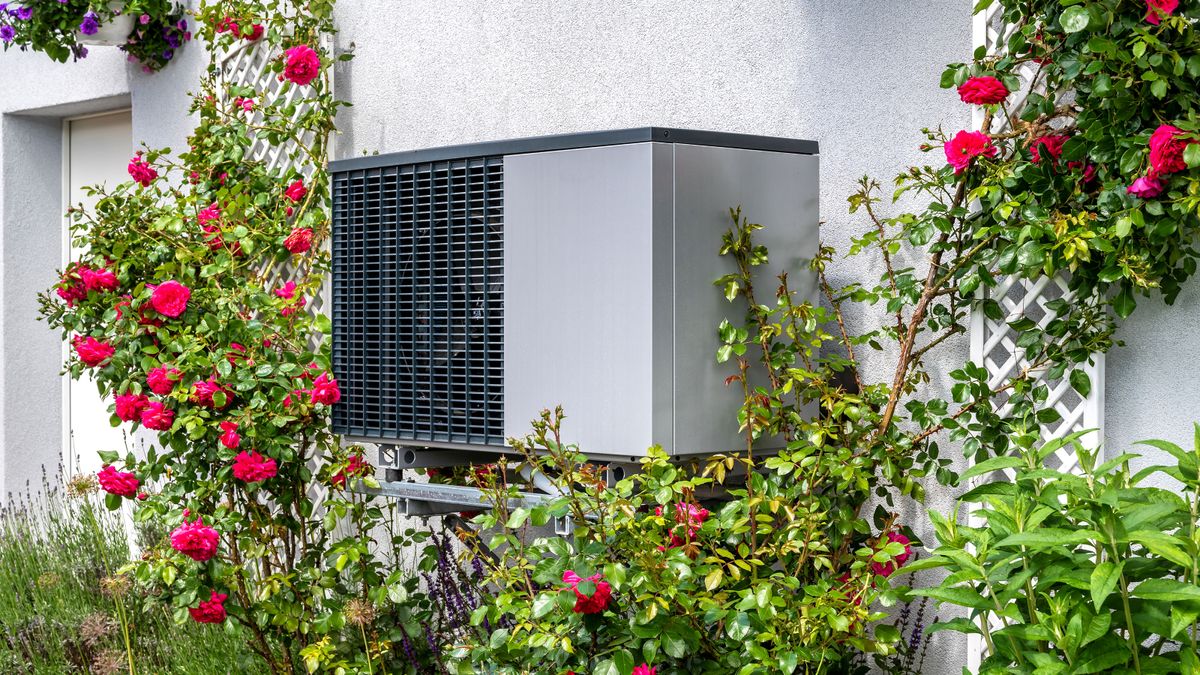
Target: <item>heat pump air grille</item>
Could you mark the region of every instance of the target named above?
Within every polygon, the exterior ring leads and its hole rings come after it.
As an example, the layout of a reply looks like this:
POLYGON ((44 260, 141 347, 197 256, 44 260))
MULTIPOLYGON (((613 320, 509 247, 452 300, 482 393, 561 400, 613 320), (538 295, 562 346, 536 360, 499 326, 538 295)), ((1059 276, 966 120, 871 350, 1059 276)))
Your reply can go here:
POLYGON ((342 401, 334 407, 334 428, 337 433, 366 438, 472 444, 503 444, 503 166, 501 156, 369 168, 335 174, 333 188, 333 362, 342 391, 342 401))

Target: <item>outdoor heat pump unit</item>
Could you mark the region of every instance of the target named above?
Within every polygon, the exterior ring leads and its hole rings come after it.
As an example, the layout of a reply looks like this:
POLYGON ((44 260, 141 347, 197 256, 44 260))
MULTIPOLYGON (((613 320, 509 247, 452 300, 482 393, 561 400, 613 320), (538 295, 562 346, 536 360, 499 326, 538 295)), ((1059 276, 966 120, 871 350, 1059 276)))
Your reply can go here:
POLYGON ((334 430, 351 441, 448 450, 502 451, 507 437, 524 436, 541 408, 564 406, 564 436, 592 457, 632 460, 656 443, 674 455, 710 454, 744 448, 735 422, 742 391, 723 382, 737 367, 716 362, 718 323, 742 320, 745 305, 728 303, 713 281, 734 270, 732 260, 718 256, 722 234, 731 226, 729 208, 741 206, 746 217, 765 226, 757 238, 771 250, 757 286, 760 302, 773 302, 776 273, 786 270, 796 291, 811 298, 816 284, 808 265, 818 248, 818 160, 816 142, 654 127, 512 140, 356 158, 333 163, 333 366, 343 397, 334 410, 334 430))

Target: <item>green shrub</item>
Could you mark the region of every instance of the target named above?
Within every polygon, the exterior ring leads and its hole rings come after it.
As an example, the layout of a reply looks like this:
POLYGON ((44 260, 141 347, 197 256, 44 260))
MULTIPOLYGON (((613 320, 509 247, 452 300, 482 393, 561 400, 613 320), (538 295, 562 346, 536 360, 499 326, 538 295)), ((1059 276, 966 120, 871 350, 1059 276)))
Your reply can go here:
POLYGON ((967 608, 969 615, 934 627, 982 635, 988 652, 979 673, 1084 673, 1111 672, 1200 673, 1197 645, 1200 598, 1200 429, 1197 425, 1195 447, 1190 453, 1162 440, 1145 442, 1173 456, 1174 464, 1150 467, 1134 472, 1129 463, 1139 455, 1125 453, 1097 465, 1101 458, 1079 444, 1079 433, 1024 452, 1018 457, 1000 457, 981 463, 963 477, 982 476, 1001 469, 1015 469, 1015 481, 988 482, 970 491, 959 501, 983 522, 976 528, 931 511, 940 544, 933 556, 913 564, 912 568, 944 567, 950 574, 940 586, 915 591, 938 601, 967 608), (1048 468, 1045 460, 1064 445, 1073 445, 1080 459, 1080 475, 1048 468), (1170 489, 1142 484, 1152 476, 1172 478, 1170 489))

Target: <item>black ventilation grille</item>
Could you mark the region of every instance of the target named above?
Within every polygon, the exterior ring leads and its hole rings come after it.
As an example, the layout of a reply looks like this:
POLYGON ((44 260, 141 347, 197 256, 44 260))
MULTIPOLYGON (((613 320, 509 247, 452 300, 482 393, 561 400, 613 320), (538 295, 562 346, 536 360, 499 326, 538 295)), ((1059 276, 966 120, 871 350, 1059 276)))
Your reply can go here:
POLYGON ((333 183, 333 365, 343 396, 334 408, 334 431, 348 436, 397 440, 496 445, 503 443, 503 172, 502 157, 481 157, 449 161, 381 167, 335 173, 333 183))

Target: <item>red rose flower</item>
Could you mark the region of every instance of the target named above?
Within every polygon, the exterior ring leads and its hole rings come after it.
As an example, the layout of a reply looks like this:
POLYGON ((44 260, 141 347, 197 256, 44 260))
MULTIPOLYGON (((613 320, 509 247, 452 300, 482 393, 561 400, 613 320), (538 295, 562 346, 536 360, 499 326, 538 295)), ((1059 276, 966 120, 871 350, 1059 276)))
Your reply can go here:
POLYGON ((200 602, 196 608, 189 608, 189 613, 196 622, 203 623, 220 624, 226 620, 227 613, 222 603, 227 599, 227 595, 218 593, 215 591, 211 591, 210 600, 200 602))
POLYGON ((1150 174, 1153 178, 1185 170, 1187 166, 1183 156, 1186 146, 1196 141, 1178 138, 1186 133, 1178 128, 1171 125, 1160 125, 1152 134, 1149 141, 1151 170, 1150 174))
POLYGON ((1064 144, 1069 138, 1069 136, 1063 135, 1048 135, 1037 138, 1030 147, 1032 158, 1035 163, 1040 163, 1043 158, 1043 151, 1053 165, 1061 156, 1064 144))
POLYGON ((1127 193, 1133 196, 1143 199, 1148 199, 1158 197, 1164 191, 1165 186, 1161 180, 1151 176, 1146 176, 1136 179, 1131 185, 1127 187, 1127 193))
POLYGON ((997 78, 990 76, 971 77, 957 88, 961 101, 969 104, 984 105, 996 104, 1004 101, 1010 93, 1006 86, 997 78))
POLYGON ((294 281, 289 281, 280 288, 275 290, 274 293, 279 297, 285 299, 292 299, 295 294, 296 285, 294 281))
POLYGON ((112 271, 106 268, 95 270, 85 267, 80 267, 79 274, 82 282, 87 290, 104 292, 116 290, 119 284, 117 277, 112 271))
POLYGON ((631 675, 656 675, 656 668, 648 665, 647 663, 643 663, 643 664, 634 668, 631 675))
POLYGON ((185 517, 184 522, 170 534, 171 547, 198 562, 204 562, 212 558, 216 553, 219 543, 219 535, 216 530, 203 524, 202 518, 198 517, 193 522, 188 522, 185 517))
POLYGON ((88 367, 98 367, 107 364, 115 352, 115 348, 107 343, 90 336, 85 338, 76 335, 73 341, 74 348, 81 361, 88 367))
POLYGON ((998 150, 991 142, 990 138, 982 132, 964 130, 959 132, 945 146, 945 153, 948 163, 955 168, 955 173, 959 174, 968 169, 973 159, 978 156, 993 157, 997 154, 998 150))
POLYGON ((102 489, 107 493, 128 498, 134 497, 137 493, 139 482, 135 474, 130 472, 121 472, 111 465, 107 465, 97 473, 98 481, 102 489))
POLYGON ((311 248, 313 236, 313 231, 308 228, 296 228, 286 237, 283 244, 286 249, 293 254, 297 254, 305 252, 311 248))
POLYGON ((153 393, 160 395, 168 395, 173 391, 175 386, 181 379, 181 373, 177 368, 160 367, 149 370, 147 377, 147 382, 148 386, 153 393))
POLYGON ((186 309, 191 293, 191 289, 176 281, 170 280, 153 288, 151 299, 151 304, 156 311, 165 316, 172 318, 178 318, 186 309))
POLYGON ((347 477, 357 477, 372 472, 373 468, 370 464, 366 462, 361 454, 355 454, 350 456, 345 469, 339 471, 332 476, 330 480, 331 484, 343 488, 346 484, 347 477))
POLYGON ((126 422, 139 420, 142 412, 146 408, 149 403, 148 397, 144 395, 138 395, 127 393, 115 397, 115 413, 119 419, 126 422))
POLYGON ((157 401, 151 401, 147 405, 141 416, 141 421, 142 425, 149 429, 160 431, 166 431, 172 428, 174 413, 161 402, 157 401))
POLYGON ((1153 25, 1159 25, 1163 17, 1171 15, 1179 6, 1179 0, 1146 0, 1147 10, 1145 20, 1153 25))
POLYGON ((285 51, 286 63, 283 76, 288 80, 297 85, 306 85, 316 78, 320 70, 320 59, 318 53, 306 45, 298 45, 285 51))
POLYGON ((900 555, 894 556, 892 560, 885 563, 877 562, 872 563, 872 567, 874 574, 881 576, 887 577, 891 575, 911 557, 912 553, 912 548, 910 544, 910 540, 904 535, 899 533, 889 533, 882 536, 878 544, 881 549, 888 544, 893 542, 902 544, 905 548, 900 555))
POLYGON ((335 379, 329 377, 328 373, 323 373, 313 381, 313 387, 310 391, 310 397, 311 403, 316 404, 332 405, 337 403, 340 399, 340 390, 335 379))
MULTIPOLYGON (((241 439, 240 435, 237 433, 238 423, 223 420, 220 424, 220 428, 223 432, 219 439, 222 444, 231 449, 235 449, 240 445, 241 439)), ((236 474, 236 464, 235 466, 235 476, 236 474)))
POLYGON ((221 409, 228 405, 233 396, 232 392, 226 389, 213 379, 197 381, 193 386, 189 400, 198 405, 205 407, 221 409), (213 396, 219 392, 225 394, 225 401, 223 405, 217 406, 213 396))
POLYGON ((294 203, 297 203, 304 199, 308 191, 302 180, 297 180, 288 186, 283 194, 294 203))
POLYGON ((158 176, 157 171, 150 165, 144 161, 140 154, 133 157, 127 166, 127 170, 132 179, 144 188, 149 186, 158 176))
POLYGON ((598 573, 587 579, 595 584, 595 591, 590 595, 585 595, 578 589, 578 585, 583 581, 574 571, 568 570, 563 573, 563 580, 574 592, 576 596, 576 603, 573 609, 574 613, 591 614, 603 613, 611 598, 611 587, 609 583, 603 580, 603 575, 598 573))
POLYGON ((241 452, 235 457, 232 467, 234 477, 247 483, 265 481, 277 475, 277 464, 273 458, 265 458, 255 450, 241 452))
POLYGON ((257 41, 262 37, 265 31, 264 27, 260 24, 253 24, 249 29, 242 32, 241 36, 244 40, 251 41, 257 41))

